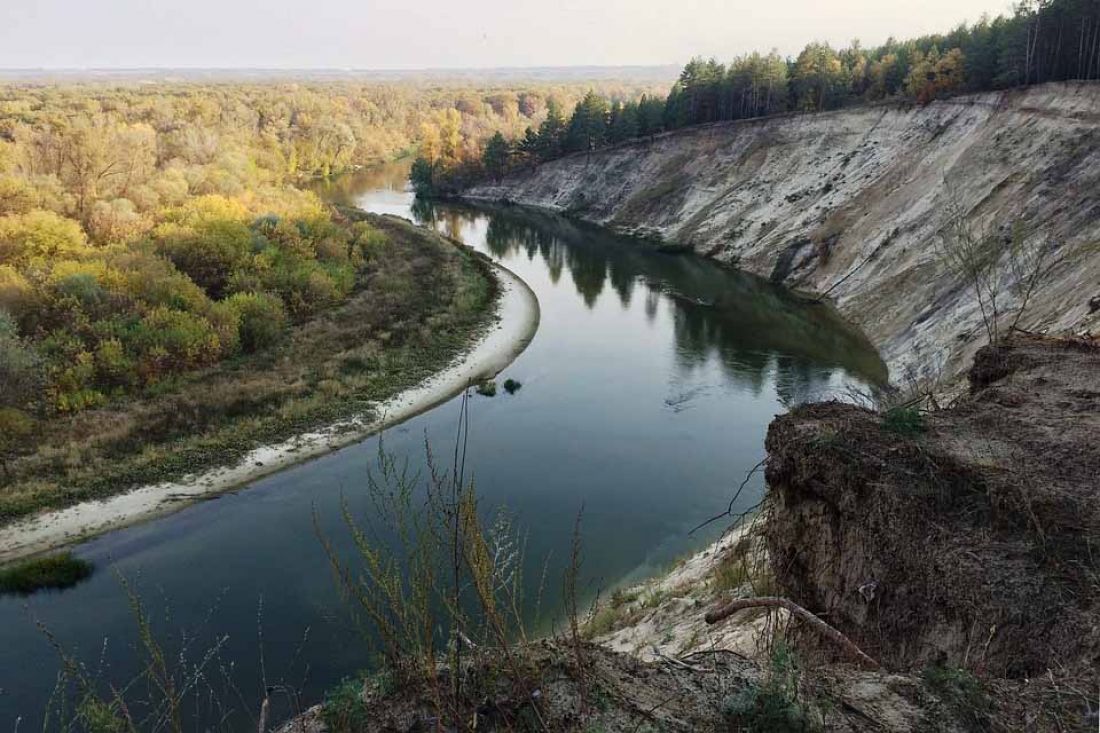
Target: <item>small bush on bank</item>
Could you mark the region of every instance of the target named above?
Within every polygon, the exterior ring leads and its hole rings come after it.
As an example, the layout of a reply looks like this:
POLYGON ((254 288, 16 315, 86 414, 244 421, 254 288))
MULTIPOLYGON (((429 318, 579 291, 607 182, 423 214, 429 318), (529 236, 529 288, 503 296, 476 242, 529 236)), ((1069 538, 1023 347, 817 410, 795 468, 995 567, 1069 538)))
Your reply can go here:
POLYGON ((883 424, 884 429, 899 435, 910 437, 918 435, 924 432, 926 428, 923 416, 917 408, 911 407, 896 407, 888 410, 884 415, 883 424))
POLYGON ((510 395, 515 394, 518 390, 522 388, 522 384, 518 381, 510 378, 504 381, 503 387, 505 391, 510 395))
POLYGON ((822 730, 820 717, 810 704, 800 699, 798 687, 800 675, 796 659, 787 646, 781 643, 773 650, 767 675, 760 685, 749 685, 723 701, 723 713, 742 729, 773 733, 803 733, 822 730))
POLYGON ((9 594, 28 595, 39 590, 50 589, 63 589, 71 587, 90 576, 93 570, 93 564, 75 557, 69 551, 56 555, 28 560, 0 570, 0 594, 9 594))
POLYGON ((491 380, 488 380, 478 385, 476 389, 477 394, 487 397, 495 397, 497 393, 497 385, 495 381, 491 380))
POLYGON ((345 681, 328 693, 323 703, 321 716, 327 729, 335 733, 351 733, 368 729, 370 721, 369 709, 362 697, 363 679, 353 678, 345 681))
POLYGON ((976 731, 987 730, 991 711, 991 702, 981 681, 966 669, 937 666, 931 666, 925 669, 922 676, 927 687, 932 691, 959 716, 969 730, 976 731))

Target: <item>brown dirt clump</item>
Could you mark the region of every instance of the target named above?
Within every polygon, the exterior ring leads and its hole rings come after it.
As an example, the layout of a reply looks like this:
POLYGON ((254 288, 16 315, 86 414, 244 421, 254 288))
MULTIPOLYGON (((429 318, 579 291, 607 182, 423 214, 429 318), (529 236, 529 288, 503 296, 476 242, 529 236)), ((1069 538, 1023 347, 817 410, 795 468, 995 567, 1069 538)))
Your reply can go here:
POLYGON ((896 424, 871 410, 835 403, 808 405, 774 421, 767 436, 770 511, 765 532, 776 579, 791 599, 821 615, 892 670, 910 670, 932 665, 966 668, 987 679, 1017 680, 1048 679, 1052 688, 1096 691, 1100 646, 1100 400, 1100 348, 1090 341, 1063 341, 1021 336, 1008 344, 981 350, 970 375, 971 392, 951 408, 896 424))

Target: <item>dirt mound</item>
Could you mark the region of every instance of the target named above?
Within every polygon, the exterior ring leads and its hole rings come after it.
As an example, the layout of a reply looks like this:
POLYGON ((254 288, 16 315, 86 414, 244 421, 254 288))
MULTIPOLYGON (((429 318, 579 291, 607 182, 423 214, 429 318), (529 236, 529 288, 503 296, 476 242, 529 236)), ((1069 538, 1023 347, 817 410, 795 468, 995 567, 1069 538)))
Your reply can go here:
POLYGON ((834 403, 808 405, 776 420, 769 429, 767 478, 773 503, 765 533, 777 581, 793 600, 818 613, 891 669, 916 669, 933 663, 970 669, 986 677, 1075 679, 1083 690, 1096 690, 1100 643, 1100 503, 1096 492, 1100 469, 1100 348, 1091 342, 1026 338, 980 352, 971 375, 972 392, 952 408, 920 416, 903 410, 886 416, 858 407, 834 403))

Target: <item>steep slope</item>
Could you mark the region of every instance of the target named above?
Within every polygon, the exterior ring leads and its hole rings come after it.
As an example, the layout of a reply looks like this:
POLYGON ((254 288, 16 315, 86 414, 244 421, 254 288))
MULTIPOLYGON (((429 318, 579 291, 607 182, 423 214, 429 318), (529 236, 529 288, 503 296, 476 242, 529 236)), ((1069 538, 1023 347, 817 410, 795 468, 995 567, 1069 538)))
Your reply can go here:
POLYGON ((555 209, 623 231, 652 235, 796 287, 824 293, 877 344, 897 379, 909 373, 959 372, 983 343, 980 311, 974 295, 947 268, 935 245, 952 202, 972 221, 1004 228, 1021 221, 1036 236, 1050 236, 1062 258, 1029 310, 1024 327, 1056 331, 1089 329, 1099 321, 1091 301, 1100 291, 1100 85, 1075 83, 969 96, 918 107, 870 106, 822 114, 787 116, 698 127, 559 160, 466 191, 467 198, 511 202, 555 209))

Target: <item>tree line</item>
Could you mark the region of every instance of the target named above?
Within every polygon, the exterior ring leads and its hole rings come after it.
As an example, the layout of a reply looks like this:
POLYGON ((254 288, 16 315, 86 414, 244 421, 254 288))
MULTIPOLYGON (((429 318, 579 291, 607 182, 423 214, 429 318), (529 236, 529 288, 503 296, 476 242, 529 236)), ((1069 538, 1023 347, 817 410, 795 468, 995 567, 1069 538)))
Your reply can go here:
POLYGON ((691 59, 666 97, 643 96, 639 99, 609 98, 592 91, 577 102, 568 120, 557 106, 549 107, 545 122, 509 139, 501 130, 488 137, 479 157, 443 159, 422 154, 413 169, 412 181, 421 193, 447 193, 484 178, 499 178, 508 172, 570 154, 694 125, 767 116, 781 113, 827 111, 859 103, 901 98, 922 104, 961 93, 990 91, 1054 81, 1100 79, 1100 3, 1095 0, 1023 0, 1011 13, 960 25, 950 32, 901 41, 891 39, 877 47, 864 49, 857 40, 842 50, 820 42, 809 43, 796 57, 784 58, 778 52, 746 54, 725 65, 714 59, 691 59))

